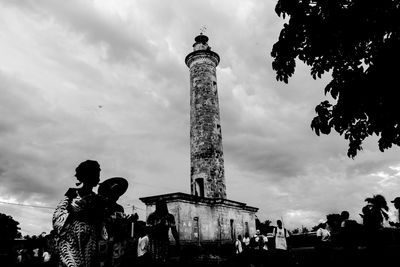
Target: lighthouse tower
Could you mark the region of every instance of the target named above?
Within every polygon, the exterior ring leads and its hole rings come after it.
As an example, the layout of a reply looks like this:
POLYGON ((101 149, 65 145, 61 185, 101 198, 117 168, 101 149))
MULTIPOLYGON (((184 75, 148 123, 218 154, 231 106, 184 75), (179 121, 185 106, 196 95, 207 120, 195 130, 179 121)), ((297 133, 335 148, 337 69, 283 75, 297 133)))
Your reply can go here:
POLYGON ((147 216, 154 211, 157 201, 166 201, 169 212, 175 217, 180 243, 203 248, 199 251, 215 251, 215 245, 226 243, 229 247, 239 234, 243 236, 247 233, 251 236, 255 233, 256 229, 255 221, 258 208, 249 206, 245 203, 227 199, 226 192, 222 139, 216 73, 216 68, 220 60, 219 55, 211 50, 208 44, 208 37, 201 34, 196 37, 192 52, 186 56, 185 61, 190 73, 190 157, 191 161, 190 194, 179 192, 143 197, 139 199, 146 205, 146 212, 147 216))
POLYGON ((224 164, 219 107, 216 72, 216 68, 219 63, 220 59, 218 54, 212 51, 208 43, 208 37, 200 33, 195 39, 192 52, 186 56, 185 62, 190 70, 190 146, 191 168, 191 194, 209 198, 226 198, 226 190, 224 172, 224 164))

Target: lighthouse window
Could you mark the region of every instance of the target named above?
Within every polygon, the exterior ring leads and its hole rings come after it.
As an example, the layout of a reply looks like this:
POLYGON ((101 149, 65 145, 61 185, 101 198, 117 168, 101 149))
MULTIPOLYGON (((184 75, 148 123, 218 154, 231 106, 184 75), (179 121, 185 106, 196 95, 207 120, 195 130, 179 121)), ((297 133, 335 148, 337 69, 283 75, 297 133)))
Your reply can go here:
POLYGON ((235 240, 235 233, 234 224, 234 220, 232 219, 230 219, 230 224, 231 238, 233 240, 235 240))
POLYGON ((203 178, 197 178, 195 181, 195 195, 198 196, 204 197, 204 182, 203 178))

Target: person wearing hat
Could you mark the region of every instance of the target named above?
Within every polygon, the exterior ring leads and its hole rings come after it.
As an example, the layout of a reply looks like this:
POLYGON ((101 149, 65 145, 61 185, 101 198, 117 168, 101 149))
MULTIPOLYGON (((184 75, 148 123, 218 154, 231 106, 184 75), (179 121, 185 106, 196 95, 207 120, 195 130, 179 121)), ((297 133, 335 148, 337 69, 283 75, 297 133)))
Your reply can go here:
POLYGON ((394 212, 393 221, 389 221, 389 224, 394 227, 400 227, 400 211, 399 213, 400 207, 400 197, 396 197, 395 199, 390 202, 394 203, 395 210, 394 212))
POLYGON ((80 188, 70 188, 66 193, 64 198, 57 207, 54 213, 52 222, 57 242, 56 249, 60 262, 60 266, 89 267, 97 265, 97 245, 98 241, 101 237, 101 229, 104 211, 101 199, 92 191, 93 187, 97 186, 100 180, 100 166, 98 162, 93 160, 87 160, 79 164, 75 170, 76 172, 75 176, 78 181, 77 186, 82 185, 80 188))
POLYGON ((107 246, 108 250, 104 251, 104 257, 102 257, 102 263, 106 266, 121 266, 124 254, 124 240, 129 236, 128 233, 129 224, 124 212, 124 208, 119 204, 117 202, 121 196, 125 193, 128 187, 128 183, 126 179, 121 177, 114 177, 106 180, 99 185, 98 194, 103 200, 105 205, 105 227, 108 235, 107 246))
POLYGON ((106 211, 107 215, 111 216, 120 217, 124 214, 124 208, 119 204, 117 202, 121 196, 125 193, 128 187, 128 183, 126 179, 121 177, 114 177, 106 180, 100 184, 98 190, 98 194, 105 200, 106 206, 106 211))

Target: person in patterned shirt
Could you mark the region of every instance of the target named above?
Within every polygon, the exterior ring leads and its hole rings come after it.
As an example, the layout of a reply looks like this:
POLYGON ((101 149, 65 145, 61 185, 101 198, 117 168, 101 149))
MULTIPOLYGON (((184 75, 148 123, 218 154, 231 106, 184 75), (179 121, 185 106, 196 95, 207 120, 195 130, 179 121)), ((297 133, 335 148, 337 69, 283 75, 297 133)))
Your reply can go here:
MULTIPOLYGON (((99 196, 92 191, 93 187, 97 186, 100 180, 100 166, 97 161, 87 160, 78 165, 75 176, 78 180, 77 186, 82 185, 80 188, 69 188, 65 195, 64 199, 60 202, 55 211, 53 217, 53 225, 56 235, 56 249, 62 267, 93 267, 98 265, 97 260, 97 244, 102 232, 102 223, 104 216, 104 204, 99 196)), ((103 231, 104 239, 107 234, 103 231)))

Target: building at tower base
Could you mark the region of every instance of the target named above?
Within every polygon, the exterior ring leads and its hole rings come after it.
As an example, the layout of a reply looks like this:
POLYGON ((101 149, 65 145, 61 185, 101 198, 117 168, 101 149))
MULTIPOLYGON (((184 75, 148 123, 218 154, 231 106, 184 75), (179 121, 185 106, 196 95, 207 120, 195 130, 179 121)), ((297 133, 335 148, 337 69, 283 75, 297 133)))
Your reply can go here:
MULTIPOLYGON (((221 198, 206 198, 184 193, 172 193, 168 194, 139 198, 146 206, 146 212, 147 216, 154 211, 156 202, 162 200, 167 202, 168 211, 174 216, 181 244, 196 244, 200 245, 212 242, 223 243, 232 243, 240 233, 243 237, 247 232, 251 235, 255 233, 255 215, 258 210, 258 208, 248 206, 244 203, 221 198)), ((173 240, 172 235, 170 240, 173 240)))

